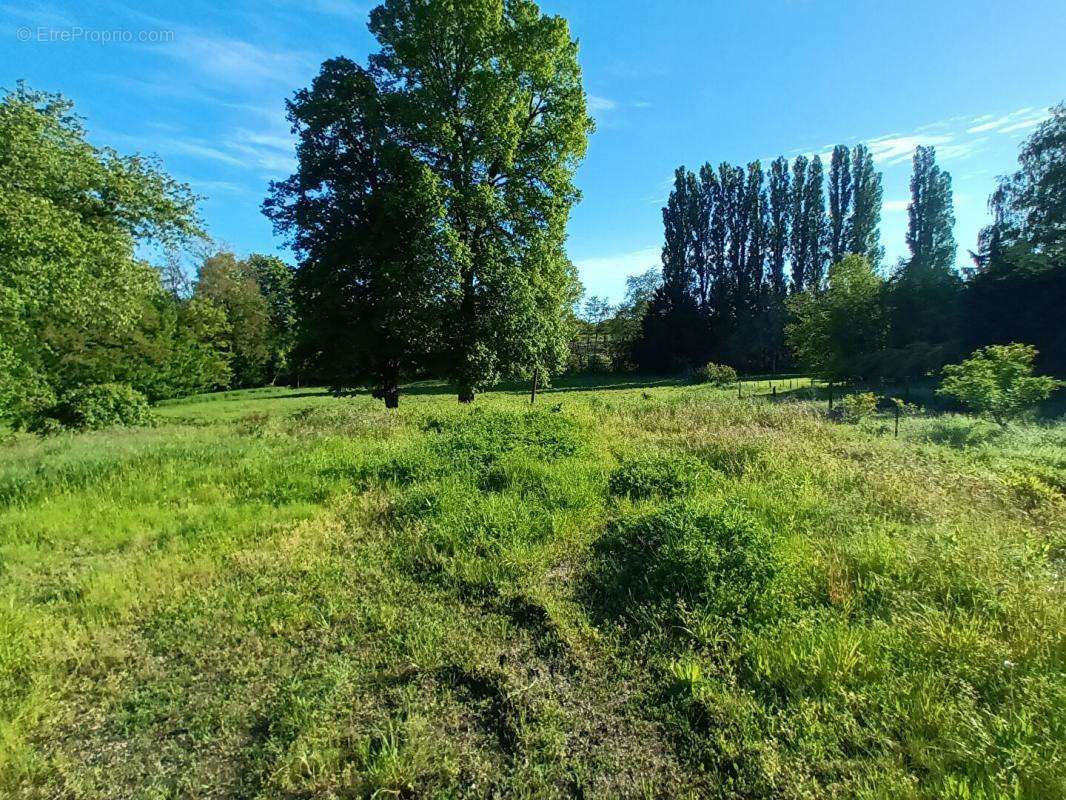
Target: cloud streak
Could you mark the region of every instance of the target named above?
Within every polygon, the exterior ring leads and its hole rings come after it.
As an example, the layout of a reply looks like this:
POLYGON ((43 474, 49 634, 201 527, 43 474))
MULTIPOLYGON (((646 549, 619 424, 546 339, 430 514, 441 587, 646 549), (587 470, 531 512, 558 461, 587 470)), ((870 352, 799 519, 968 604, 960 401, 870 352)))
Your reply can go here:
POLYGON ((593 257, 575 261, 575 266, 581 275, 596 278, 622 278, 641 273, 652 267, 657 267, 661 265, 661 246, 652 246, 627 252, 606 256, 593 257))

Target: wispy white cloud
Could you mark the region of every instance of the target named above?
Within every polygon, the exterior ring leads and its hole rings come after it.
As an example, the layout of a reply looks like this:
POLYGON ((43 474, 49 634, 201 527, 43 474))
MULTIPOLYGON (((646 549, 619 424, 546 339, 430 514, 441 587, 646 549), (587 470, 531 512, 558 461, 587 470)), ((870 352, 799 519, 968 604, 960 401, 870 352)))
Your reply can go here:
POLYGON ((156 51, 181 61, 193 69, 228 84, 271 83, 294 85, 304 78, 315 63, 304 53, 263 47, 231 37, 202 35, 185 31, 176 36, 173 46, 156 51))
POLYGON ((245 194, 247 190, 244 186, 233 182, 216 180, 205 180, 191 179, 187 181, 198 194, 203 194, 210 197, 220 194, 245 194))
MULTIPOLYGON (((883 168, 909 163, 917 146, 934 146, 939 161, 961 160, 985 151, 992 146, 992 137, 996 135, 1018 133, 1035 127, 1049 117, 1047 110, 1039 107, 1026 107, 1006 114, 986 114, 978 116, 958 116, 922 125, 909 132, 895 132, 861 140, 867 145, 875 162, 883 168)), ((818 154, 824 162, 831 157, 831 147, 823 146, 819 149, 800 148, 790 151, 788 155, 803 154, 810 157, 818 154)))
POLYGON ((588 94, 586 98, 587 109, 592 115, 603 114, 607 112, 617 111, 628 108, 635 109, 647 109, 653 106, 651 102, 643 100, 639 101, 620 101, 608 98, 600 95, 588 94))
POLYGON ((999 129, 998 133, 1010 133, 1035 127, 1047 119, 1047 114, 1012 124, 999 129))
POLYGON ((246 167, 245 161, 236 156, 204 142, 192 139, 169 139, 161 142, 161 149, 167 152, 181 154, 214 161, 238 167, 246 167))
POLYGON ((588 258, 576 261, 575 265, 579 272, 586 280, 594 278, 600 280, 607 278, 621 278, 641 273, 652 267, 661 266, 661 246, 653 246, 617 254, 588 258))
POLYGON ((906 211, 908 208, 910 200, 904 199, 897 199, 883 202, 882 207, 883 212, 888 213, 898 213, 906 211))
POLYGON ((287 137, 244 129, 238 129, 232 133, 217 139, 207 140, 196 137, 172 137, 154 140, 152 149, 156 149, 165 154, 178 154, 206 160, 245 170, 257 171, 268 177, 279 177, 293 172, 296 166, 293 140, 287 137))
POLYGON ((587 108, 593 114, 612 110, 617 107, 617 103, 611 99, 591 94, 587 94, 587 108))
POLYGON ((1002 133, 1006 133, 1035 126, 1048 117, 1047 110, 1031 107, 1026 107, 1004 115, 998 116, 987 114, 974 118, 970 121, 972 125, 965 130, 969 134, 986 133, 994 131, 1002 133))
POLYGON ((917 146, 921 145, 930 146, 944 145, 952 141, 953 137, 947 134, 907 135, 892 134, 868 140, 867 145, 875 162, 889 166, 909 160, 917 146))

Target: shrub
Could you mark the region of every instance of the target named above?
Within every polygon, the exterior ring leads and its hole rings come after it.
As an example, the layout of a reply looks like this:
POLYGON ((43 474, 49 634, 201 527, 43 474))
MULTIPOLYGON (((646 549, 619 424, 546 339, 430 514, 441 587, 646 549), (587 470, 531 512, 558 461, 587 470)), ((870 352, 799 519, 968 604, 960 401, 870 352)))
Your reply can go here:
POLYGON ((621 521, 606 542, 616 574, 608 575, 605 587, 617 592, 620 586, 627 590, 618 594, 637 609, 644 603, 662 603, 720 617, 738 623, 762 621, 773 616, 774 581, 781 567, 775 537, 741 505, 732 503, 707 509, 680 503, 645 516, 621 521))
POLYGON ((610 372, 612 368, 612 364, 610 358, 606 355, 602 353, 593 353, 588 356, 584 372, 592 374, 605 374, 610 372))
POLYGON ((106 383, 90 385, 67 391, 52 405, 39 408, 23 422, 28 430, 39 433, 48 433, 66 430, 95 430, 115 426, 136 426, 150 424, 152 417, 146 397, 141 393, 124 384, 106 383))
POLYGON ((655 496, 670 498, 678 497, 694 488, 700 476, 701 468, 700 462, 694 458, 683 456, 652 456, 631 460, 626 462, 613 472, 609 480, 609 492, 615 496, 624 496, 634 499, 645 499, 655 496))
POLYGON ((693 370, 690 376, 690 382, 697 384, 711 384, 717 386, 723 386, 735 383, 738 378, 736 370, 731 366, 710 362, 693 370))
POLYGON ((1038 352, 1031 345, 1013 343, 1005 345, 993 345, 975 351, 970 358, 960 364, 944 366, 945 377, 937 393, 955 398, 979 414, 990 417, 1001 425, 1024 410, 1047 398, 1062 383, 1048 376, 1033 376, 1033 363, 1038 352))
POLYGON ((878 402, 877 396, 872 391, 846 395, 841 401, 841 406, 844 419, 850 422, 857 422, 876 413, 878 402))

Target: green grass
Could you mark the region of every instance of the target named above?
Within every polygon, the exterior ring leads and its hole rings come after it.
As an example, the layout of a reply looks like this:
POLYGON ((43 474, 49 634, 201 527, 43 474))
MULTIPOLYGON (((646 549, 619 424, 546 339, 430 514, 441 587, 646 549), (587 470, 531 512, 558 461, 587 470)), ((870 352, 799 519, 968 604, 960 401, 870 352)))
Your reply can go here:
POLYGON ((0 446, 0 797, 517 797, 1052 798, 1066 795, 1066 423, 998 427, 958 416, 904 419, 898 440, 887 416, 848 426, 830 421, 802 390, 753 393, 606 377, 545 393, 532 411, 520 388, 480 396, 473 407, 459 407, 447 388, 417 384, 393 413, 365 396, 335 398, 316 390, 272 389, 204 396, 159 406, 159 426, 39 439, 17 434, 0 446))

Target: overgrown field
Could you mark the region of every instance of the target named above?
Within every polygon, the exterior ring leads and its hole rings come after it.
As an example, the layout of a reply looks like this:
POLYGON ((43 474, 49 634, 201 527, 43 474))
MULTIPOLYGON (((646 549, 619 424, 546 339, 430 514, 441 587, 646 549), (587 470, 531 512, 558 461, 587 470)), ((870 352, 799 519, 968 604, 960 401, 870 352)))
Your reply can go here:
POLYGON ((53 798, 286 797, 851 797, 1052 798, 1066 795, 1066 424, 1019 425, 1006 430, 960 417, 906 419, 896 440, 888 418, 849 425, 827 420, 821 404, 699 387, 622 387, 546 393, 531 411, 525 396, 498 391, 461 408, 444 387, 420 386, 392 413, 371 399, 279 390, 233 393, 163 406, 158 427, 39 439, 19 436, 0 446, 0 796, 53 798))

